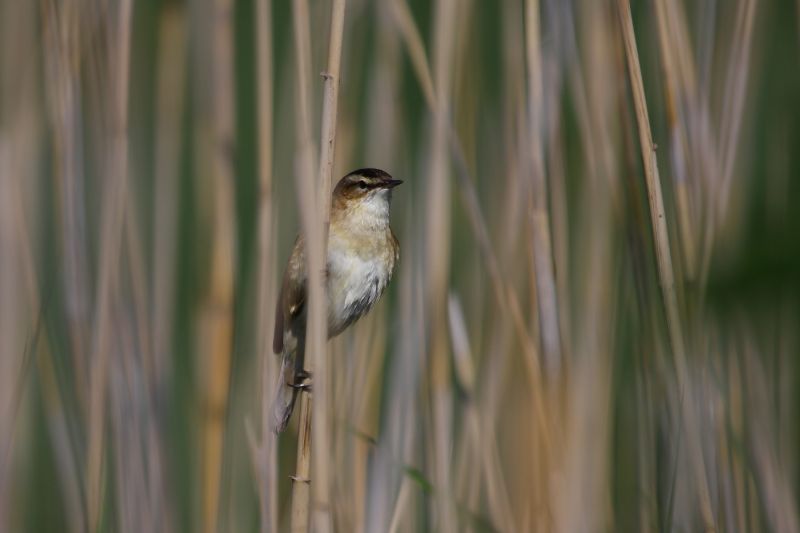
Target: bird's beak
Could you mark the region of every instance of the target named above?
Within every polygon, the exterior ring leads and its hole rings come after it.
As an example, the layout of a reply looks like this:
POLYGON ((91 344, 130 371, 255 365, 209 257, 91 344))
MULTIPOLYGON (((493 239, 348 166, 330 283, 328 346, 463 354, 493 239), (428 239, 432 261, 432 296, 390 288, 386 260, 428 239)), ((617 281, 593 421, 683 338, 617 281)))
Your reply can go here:
POLYGON ((383 183, 383 187, 389 189, 391 189, 403 183, 403 180, 391 179, 383 183))

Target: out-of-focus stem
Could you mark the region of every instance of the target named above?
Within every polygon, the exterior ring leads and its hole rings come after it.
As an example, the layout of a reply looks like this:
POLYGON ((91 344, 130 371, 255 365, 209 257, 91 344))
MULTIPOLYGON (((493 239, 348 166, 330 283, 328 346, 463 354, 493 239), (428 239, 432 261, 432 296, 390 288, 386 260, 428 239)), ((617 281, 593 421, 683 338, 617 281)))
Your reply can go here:
POLYGON ((433 75, 435 94, 435 107, 426 193, 425 270, 427 274, 426 286, 427 296, 426 323, 429 333, 429 352, 434 434, 434 479, 443 492, 437 501, 437 529, 444 532, 455 531, 455 510, 452 504, 450 452, 452 441, 452 408, 450 358, 447 334, 447 295, 449 282, 451 225, 450 173, 448 151, 448 142, 451 91, 453 80, 453 64, 456 21, 459 5, 453 0, 439 0, 435 7, 433 31, 433 75))
MULTIPOLYGON (((533 384, 532 389, 537 426, 543 437, 547 438, 547 423, 543 406, 543 399, 541 387, 541 372, 539 366, 539 352, 527 328, 516 292, 502 275, 497 255, 493 249, 486 219, 482 211, 475 186, 471 178, 464 153, 454 128, 449 124, 448 133, 451 153, 457 171, 455 175, 459 182, 458 191, 461 196, 466 214, 479 247, 490 279, 497 304, 503 311, 509 313, 516 334, 525 354, 524 361, 533 384)), ((421 36, 412 18, 405 0, 392 0, 393 13, 405 45, 414 66, 415 73, 430 110, 434 114, 440 112, 435 103, 433 83, 421 36)))
MULTIPOLYGON (((324 81, 317 205, 316 213, 322 218, 315 221, 317 239, 308 241, 309 253, 310 320, 307 345, 311 350, 314 372, 314 385, 316 398, 315 413, 312 424, 312 454, 314 466, 314 478, 312 486, 313 504, 313 530, 319 532, 327 532, 333 530, 329 508, 330 490, 328 469, 329 461, 329 375, 327 365, 327 319, 325 289, 325 263, 328 229, 330 221, 330 203, 332 172, 334 164, 339 84, 346 0, 332 0, 330 35, 327 70, 323 75, 324 81)), ((301 427, 305 430, 307 426, 301 422, 301 427)))
POLYGON ((152 333, 152 349, 154 361, 154 378, 158 386, 162 385, 171 364, 170 352, 174 303, 174 295, 177 229, 178 180, 180 161, 181 139, 181 119, 183 115, 183 98, 186 74, 186 27, 184 10, 170 4, 160 16, 159 51, 157 76, 155 165, 154 216, 153 246, 152 333))
POLYGON ((533 246, 537 299, 540 325, 542 353, 545 375, 552 379, 558 375, 561 364, 561 346, 557 294, 554 274, 547 187, 546 183, 541 132, 544 125, 544 119, 542 109, 542 75, 538 0, 526 0, 526 53, 528 72, 528 109, 529 117, 532 211, 533 246))
POLYGON ((680 389, 684 396, 681 403, 689 451, 689 458, 693 465, 700 500, 699 505, 706 530, 711 532, 715 529, 708 484, 706 477, 700 439, 697 428, 692 390, 689 379, 685 345, 678 309, 678 303, 674 285, 674 276, 660 180, 655 149, 652 137, 630 8, 628 0, 618 0, 618 11, 638 127, 641 152, 645 174, 659 277, 665 309, 668 331, 677 369, 677 376, 680 389))
MULTIPOLYGON (((325 350, 325 342, 319 343, 321 324, 319 306, 323 304, 319 299, 324 288, 321 282, 321 272, 314 273, 322 268, 321 250, 324 245, 321 233, 322 221, 317 219, 317 192, 314 177, 314 149, 311 130, 311 68, 310 19, 307 0, 293 0, 293 13, 295 52, 297 67, 296 105, 297 111, 296 129, 297 141, 297 152, 295 162, 296 187, 302 230, 306 240, 309 301, 306 350, 325 350)), ((311 394, 303 393, 300 399, 300 418, 296 468, 293 478, 291 520, 291 532, 296 533, 306 533, 310 521, 311 413, 311 394)), ((319 354, 315 354, 305 362, 300 361, 309 372, 314 372, 313 364, 319 354)))
POLYGON ((257 344, 259 359, 263 369, 262 384, 262 425, 261 448, 255 451, 258 455, 254 463, 259 472, 258 477, 262 533, 276 532, 278 528, 277 474, 278 470, 276 437, 270 430, 269 414, 270 410, 269 399, 273 397, 272 385, 278 368, 278 360, 272 354, 269 336, 272 330, 268 326, 273 320, 275 254, 272 236, 273 229, 272 148, 273 106, 272 0, 257 0, 256 7, 257 66, 259 165, 259 277, 258 281, 259 293, 257 328, 259 332, 257 344))
POLYGON ((233 4, 231 0, 214 0, 213 7, 212 75, 214 82, 212 90, 213 150, 211 157, 213 201, 212 209, 213 237, 211 244, 211 272, 209 292, 205 303, 207 343, 204 348, 207 383, 203 428, 203 530, 209 533, 216 531, 218 517, 225 417, 227 407, 233 332, 233 291, 235 258, 234 197, 234 175, 232 151, 234 145, 233 74, 233 4))
POLYGON ((90 379, 89 436, 87 475, 87 503, 89 532, 97 531, 100 516, 103 452, 105 425, 106 392, 112 323, 111 319, 112 299, 116 288, 127 190, 128 168, 128 89, 132 0, 122 0, 118 7, 118 18, 115 30, 108 33, 118 35, 115 51, 111 56, 109 67, 113 90, 111 114, 111 149, 109 155, 109 178, 104 192, 99 277, 94 308, 94 322, 90 379))
POLYGON ((670 147, 673 152, 675 197, 677 210, 677 218, 683 253, 683 263, 688 278, 693 279, 696 266, 694 233, 689 201, 687 178, 687 160, 690 149, 683 119, 683 84, 679 82, 680 77, 678 67, 677 54, 673 52, 669 30, 669 21, 667 15, 667 4, 665 0, 657 0, 655 4, 658 27, 659 45, 665 81, 666 117, 671 134, 672 142, 670 147))

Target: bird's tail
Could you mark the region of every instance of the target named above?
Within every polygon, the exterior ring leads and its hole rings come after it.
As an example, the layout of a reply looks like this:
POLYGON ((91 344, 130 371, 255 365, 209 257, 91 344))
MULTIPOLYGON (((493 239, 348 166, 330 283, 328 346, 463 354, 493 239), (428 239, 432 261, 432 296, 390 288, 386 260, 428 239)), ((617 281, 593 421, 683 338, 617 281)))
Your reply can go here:
POLYGON ((275 389, 275 394, 272 407, 273 415, 273 432, 279 433, 285 430, 289 422, 296 400, 298 392, 297 388, 291 386, 295 381, 295 377, 297 372, 296 363, 296 357, 291 353, 284 353, 282 356, 281 368, 278 374, 275 389))

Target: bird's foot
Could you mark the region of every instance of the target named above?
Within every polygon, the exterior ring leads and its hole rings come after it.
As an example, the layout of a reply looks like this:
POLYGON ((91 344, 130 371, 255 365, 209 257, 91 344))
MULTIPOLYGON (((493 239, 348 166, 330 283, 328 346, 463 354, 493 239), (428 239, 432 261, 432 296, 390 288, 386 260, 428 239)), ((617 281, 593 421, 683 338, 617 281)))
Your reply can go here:
POLYGON ((295 374, 293 383, 287 383, 288 386, 301 391, 312 392, 312 374, 305 370, 300 370, 295 374))

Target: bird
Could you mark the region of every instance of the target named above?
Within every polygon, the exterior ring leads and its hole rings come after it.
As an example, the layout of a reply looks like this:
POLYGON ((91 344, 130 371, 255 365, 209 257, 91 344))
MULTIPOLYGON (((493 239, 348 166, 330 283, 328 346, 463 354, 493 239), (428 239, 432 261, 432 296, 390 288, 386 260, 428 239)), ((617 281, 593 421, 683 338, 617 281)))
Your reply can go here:
MULTIPOLYGON (((367 313, 380 298, 390 281, 399 260, 400 245, 390 226, 390 207, 393 189, 404 182, 377 168, 362 168, 351 172, 340 179, 332 192, 325 275, 327 302, 327 326, 328 338, 335 337, 367 313)), ((304 369, 306 324, 307 320, 307 270, 304 238, 302 234, 297 237, 285 269, 276 306, 273 342, 273 351, 281 357, 281 368, 277 378, 273 403, 273 431, 278 434, 287 428, 299 391, 310 389, 311 377, 304 369)))

